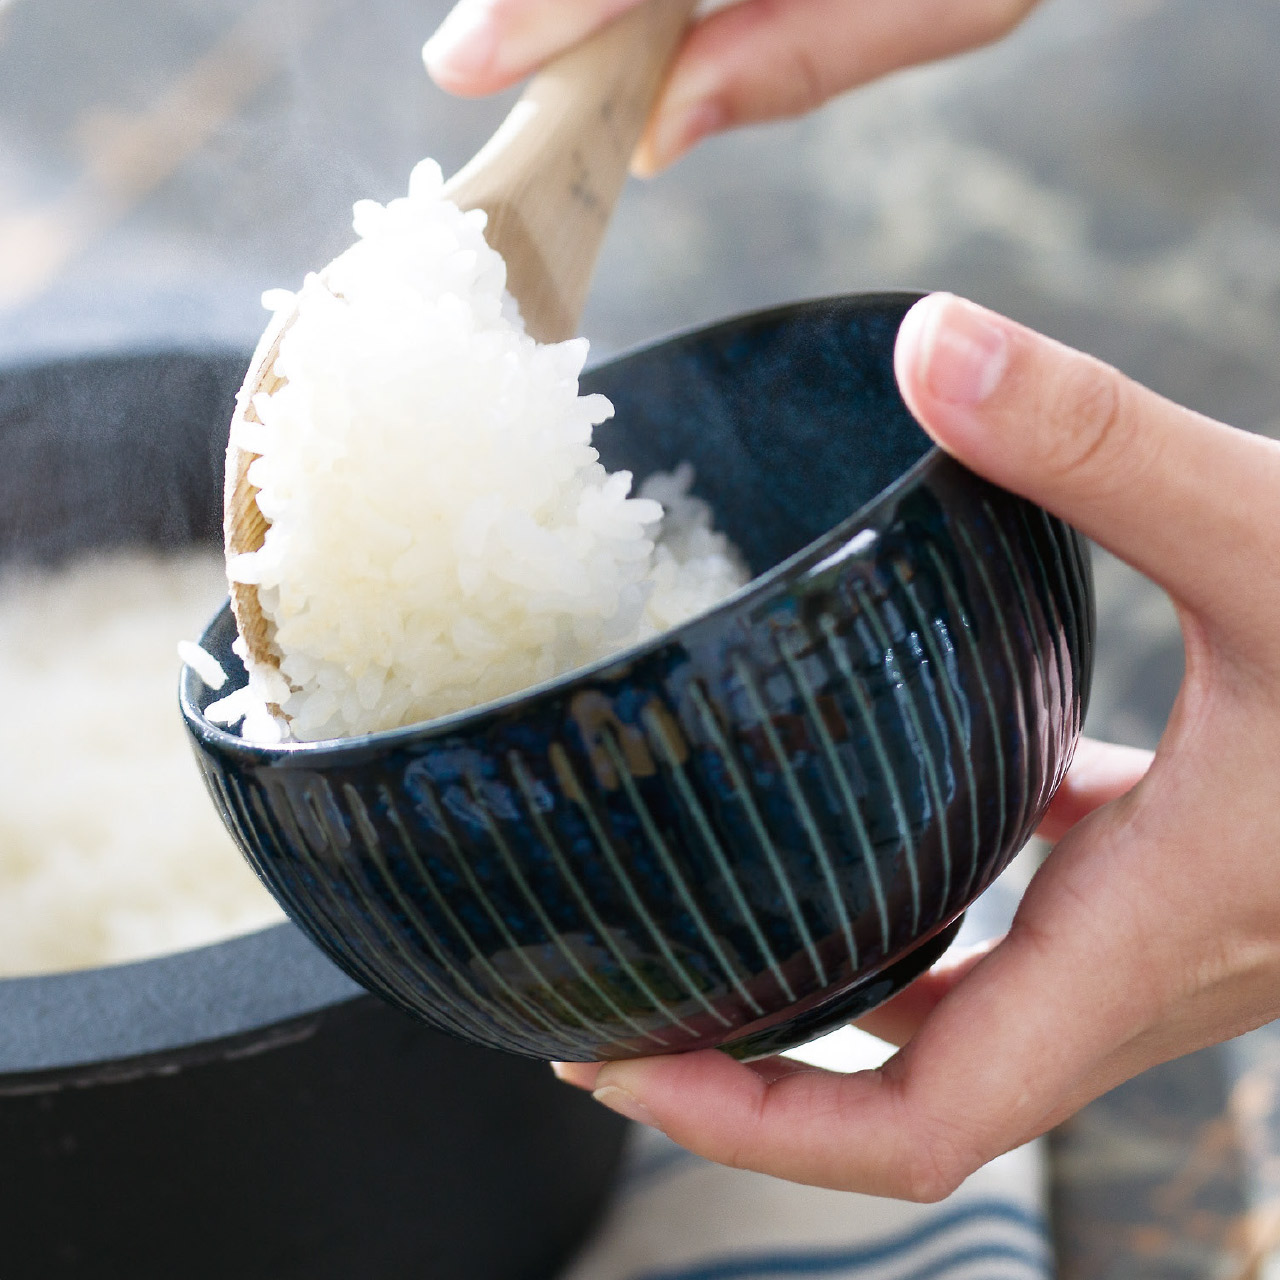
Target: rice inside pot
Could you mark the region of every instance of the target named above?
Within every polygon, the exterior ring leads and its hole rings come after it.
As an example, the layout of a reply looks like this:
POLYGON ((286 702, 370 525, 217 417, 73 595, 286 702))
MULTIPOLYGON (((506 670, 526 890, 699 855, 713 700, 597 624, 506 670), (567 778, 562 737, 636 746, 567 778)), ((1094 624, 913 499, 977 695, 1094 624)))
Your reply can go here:
POLYGON ((135 551, 88 557, 55 570, 11 567, 0 574, 0 688, 5 689, 6 713, 0 721, 0 977, 49 972, 135 960, 221 940, 282 920, 284 916, 237 851, 207 797, 176 709, 175 644, 213 611, 224 594, 223 561, 215 549, 170 556, 135 551))

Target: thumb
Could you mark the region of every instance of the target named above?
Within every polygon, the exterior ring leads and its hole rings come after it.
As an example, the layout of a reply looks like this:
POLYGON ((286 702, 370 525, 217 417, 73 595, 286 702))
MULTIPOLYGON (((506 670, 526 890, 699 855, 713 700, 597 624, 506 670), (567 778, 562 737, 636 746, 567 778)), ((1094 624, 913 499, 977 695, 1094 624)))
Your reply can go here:
POLYGON ((900 390, 912 412, 941 447, 980 474, 1043 505, 1165 587, 1181 603, 1228 626, 1233 618, 1247 629, 1257 629, 1256 605, 1238 583, 1270 578, 1280 534, 1280 445, 1213 421, 1163 399, 1100 362, 975 305, 944 293, 917 302, 900 326, 895 363, 900 390))

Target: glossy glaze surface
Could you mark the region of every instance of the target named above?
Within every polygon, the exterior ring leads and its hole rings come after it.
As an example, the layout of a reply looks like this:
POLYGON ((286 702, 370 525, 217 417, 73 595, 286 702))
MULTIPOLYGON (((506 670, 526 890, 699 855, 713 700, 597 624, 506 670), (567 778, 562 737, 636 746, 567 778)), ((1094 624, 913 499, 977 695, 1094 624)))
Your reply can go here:
MULTIPOLYGON (((207 692, 186 672, 182 704, 211 790, 241 848, 294 919, 357 981, 446 1031, 499 1048, 540 1058, 593 1059, 721 1046, 744 1056, 780 1050, 875 1005, 911 979, 944 945, 942 935, 1028 838, 1067 765, 1080 726, 1090 677, 1093 613, 1086 550, 1076 534, 1034 506, 990 486, 934 450, 900 402, 892 376, 892 340, 913 295, 873 295, 802 304, 685 335, 603 366, 588 379, 619 411, 599 442, 607 464, 645 471, 692 459, 704 494, 759 576, 722 607, 643 647, 520 696, 445 720, 344 743, 255 748, 203 721, 207 692)), ((203 640, 230 670, 233 623, 224 609, 203 640)))

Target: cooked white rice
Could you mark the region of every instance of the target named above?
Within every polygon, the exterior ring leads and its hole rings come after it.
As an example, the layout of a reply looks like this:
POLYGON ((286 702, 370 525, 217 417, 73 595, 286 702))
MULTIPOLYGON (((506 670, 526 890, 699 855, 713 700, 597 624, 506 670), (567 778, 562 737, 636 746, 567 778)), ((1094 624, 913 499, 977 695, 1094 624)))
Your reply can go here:
MULTIPOLYGON (((233 443, 260 454, 248 473, 270 526, 261 550, 229 559, 230 579, 255 585, 282 655, 280 671, 252 670, 255 698, 281 704, 296 738, 310 740, 359 734, 435 717, 508 694, 644 639, 715 603, 744 582, 745 571, 724 538, 711 531, 707 508, 687 495, 691 474, 656 479, 647 496, 631 497, 632 475, 605 472, 591 443, 593 428, 613 413, 604 396, 577 394, 586 341, 541 345, 526 335, 505 283, 505 265, 483 240, 484 214, 462 213, 443 197, 440 168, 428 160, 413 170, 407 199, 355 205, 356 244, 296 295, 278 292, 263 299, 274 309, 298 307, 274 368, 287 384, 253 401, 260 423, 238 427, 233 443), (661 540, 662 506, 658 498, 679 508, 678 531, 661 540)), ((232 697, 216 713, 230 723, 248 708, 248 696, 232 697)), ((247 737, 272 737, 276 728, 259 714, 242 728, 247 737)))
POLYGON ((136 553, 80 561, 56 572, 12 571, 0 575, 0 686, 5 692, 5 714, 0 720, 0 977, 72 969, 142 958, 219 940, 282 919, 280 911, 240 857, 207 796, 176 708, 176 643, 199 628, 225 594, 222 561, 215 551, 167 558, 136 553))

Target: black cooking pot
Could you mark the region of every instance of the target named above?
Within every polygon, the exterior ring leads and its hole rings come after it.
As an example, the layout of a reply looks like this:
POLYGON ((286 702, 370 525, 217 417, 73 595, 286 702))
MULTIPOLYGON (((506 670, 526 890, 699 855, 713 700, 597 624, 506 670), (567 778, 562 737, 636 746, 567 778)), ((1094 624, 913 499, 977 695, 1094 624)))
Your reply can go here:
MULTIPOLYGON (((238 939, 142 963, 0 982, 0 1277, 7 1280, 70 1276, 107 1280, 292 1280, 535 1280, 556 1275, 600 1214, 616 1170, 626 1125, 618 1117, 553 1080, 546 1066, 463 1044, 413 1022, 355 987, 288 923, 238 939)), ((71 361, 0 372, 0 562, 53 563, 88 549, 140 545, 173 549, 219 538, 222 452, 233 400, 249 354, 162 353, 71 361)))

